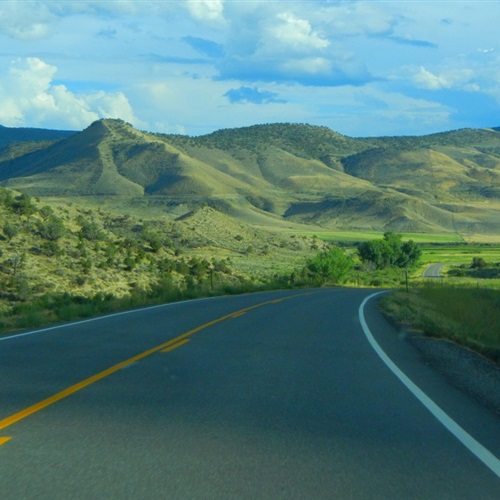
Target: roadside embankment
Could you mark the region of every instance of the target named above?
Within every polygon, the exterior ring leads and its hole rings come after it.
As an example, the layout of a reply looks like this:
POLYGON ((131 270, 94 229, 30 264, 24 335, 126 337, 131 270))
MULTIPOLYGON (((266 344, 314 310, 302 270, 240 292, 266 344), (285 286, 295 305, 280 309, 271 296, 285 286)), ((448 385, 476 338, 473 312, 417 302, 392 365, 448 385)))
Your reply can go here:
POLYGON ((408 291, 394 291, 381 299, 380 306, 383 312, 396 322, 405 326, 408 330, 418 332, 428 337, 443 338, 450 340, 469 348, 491 359, 496 362, 500 362, 500 290, 475 288, 437 284, 428 284, 408 291))
POLYGON ((465 392, 500 417, 500 290, 476 289, 438 285, 428 285, 408 292, 397 291, 384 295, 379 302, 382 312, 407 333, 407 341, 417 349, 425 363, 433 368, 456 387, 465 392))

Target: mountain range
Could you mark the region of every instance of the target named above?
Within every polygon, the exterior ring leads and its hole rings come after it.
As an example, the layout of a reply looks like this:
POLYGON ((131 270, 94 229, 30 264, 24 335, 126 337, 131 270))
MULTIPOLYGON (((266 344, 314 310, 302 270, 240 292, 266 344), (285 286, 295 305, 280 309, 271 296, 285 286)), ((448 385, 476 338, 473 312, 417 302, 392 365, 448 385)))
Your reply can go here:
POLYGON ((328 128, 301 124, 270 124, 223 130, 199 137, 150 133, 138 130, 122 120, 106 119, 95 122, 83 131, 54 131, 0 127, 0 185, 34 196, 69 199, 97 198, 158 210, 180 216, 207 205, 244 221, 268 226, 285 222, 296 222, 330 229, 473 234, 500 234, 500 129, 466 129, 416 137, 387 137, 353 138, 341 135, 328 128))

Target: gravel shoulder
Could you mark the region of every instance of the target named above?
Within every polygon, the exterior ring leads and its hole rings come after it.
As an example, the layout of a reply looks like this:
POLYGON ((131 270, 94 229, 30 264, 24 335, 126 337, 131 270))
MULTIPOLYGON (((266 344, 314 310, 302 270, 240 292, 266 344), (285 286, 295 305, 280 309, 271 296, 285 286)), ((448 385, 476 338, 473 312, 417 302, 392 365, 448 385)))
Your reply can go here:
POLYGON ((500 417, 500 367, 492 361, 473 351, 447 340, 431 338, 416 334, 410 333, 407 337, 408 342, 418 350, 424 362, 443 376, 448 382, 475 399, 485 407, 500 417))

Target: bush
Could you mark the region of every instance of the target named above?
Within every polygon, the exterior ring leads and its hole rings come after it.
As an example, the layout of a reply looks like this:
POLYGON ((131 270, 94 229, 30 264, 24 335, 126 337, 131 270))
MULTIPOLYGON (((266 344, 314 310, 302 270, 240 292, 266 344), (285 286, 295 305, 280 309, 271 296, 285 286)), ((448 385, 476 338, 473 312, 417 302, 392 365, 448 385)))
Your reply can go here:
POLYGON ((28 195, 23 193, 19 196, 15 198, 14 202, 12 203, 11 208, 17 213, 23 215, 30 215, 36 212, 36 207, 32 204, 31 199, 28 195))
POLYGON ((472 259, 472 263, 470 267, 473 269, 479 269, 486 268, 487 266, 487 262, 481 257, 475 257, 472 259))
POLYGON ((14 225, 8 222, 3 226, 3 233, 8 240, 9 241, 18 234, 18 228, 14 225))
POLYGON ((45 222, 37 221, 37 226, 38 234, 44 239, 51 241, 56 241, 65 235, 66 231, 62 220, 57 217, 53 215, 48 217, 48 218, 45 222))
POLYGON ((307 263, 306 268, 309 276, 314 282, 323 283, 329 282, 333 284, 341 284, 345 282, 348 275, 354 266, 354 261, 349 257, 338 247, 333 247, 328 250, 318 254, 307 263))
POLYGON ((102 239, 102 233, 98 225, 94 222, 86 221, 85 220, 81 222, 80 236, 85 239, 91 241, 102 239))

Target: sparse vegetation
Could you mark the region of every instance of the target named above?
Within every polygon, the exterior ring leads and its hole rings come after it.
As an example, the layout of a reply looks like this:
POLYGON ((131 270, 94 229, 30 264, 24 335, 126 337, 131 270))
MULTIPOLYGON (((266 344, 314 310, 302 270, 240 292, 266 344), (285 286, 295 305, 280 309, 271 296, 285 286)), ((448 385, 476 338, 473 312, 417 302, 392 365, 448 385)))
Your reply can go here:
MULTIPOLYGON (((16 152, 0 152, 0 183, 33 196, 97 197, 110 205, 132 207, 167 212, 180 215, 207 205, 248 222, 273 226, 290 222, 320 225, 324 228, 348 231, 441 232, 463 240, 500 234, 500 173, 500 134, 493 130, 463 130, 421 137, 351 138, 343 136, 327 128, 301 124, 271 124, 218 131, 202 137, 190 137, 140 132, 121 120, 99 120, 81 132, 35 148, 26 146, 24 154, 18 145, 9 144, 16 152)), ((14 130, 0 128, 0 136, 15 137, 14 130)))
POLYGON ((284 236, 254 229, 208 207, 198 210, 176 221, 165 219, 152 219, 148 221, 131 216, 67 205, 49 207, 12 191, 0 187, 0 216, 2 223, 0 238, 0 331, 97 314, 132 306, 160 301, 242 291, 272 286, 288 286, 290 273, 317 252, 313 238, 284 236), (31 208, 21 213, 17 208, 20 203, 31 208))

